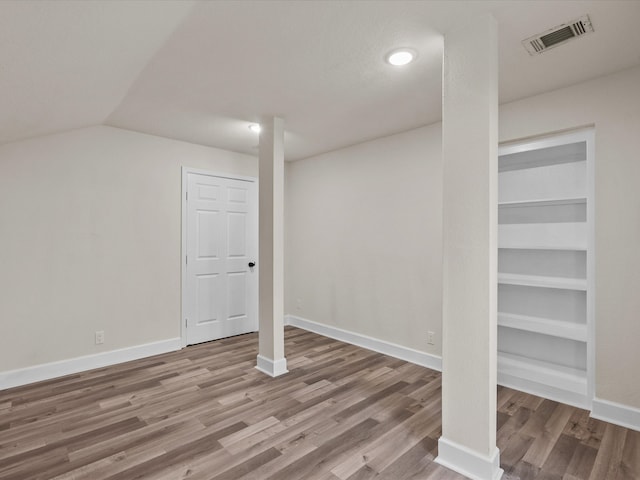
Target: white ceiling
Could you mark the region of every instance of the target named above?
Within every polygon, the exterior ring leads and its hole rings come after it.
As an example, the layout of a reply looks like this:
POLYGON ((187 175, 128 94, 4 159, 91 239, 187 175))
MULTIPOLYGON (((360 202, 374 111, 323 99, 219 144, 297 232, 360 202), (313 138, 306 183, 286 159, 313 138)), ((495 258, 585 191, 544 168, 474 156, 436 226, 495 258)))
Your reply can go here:
POLYGON ((151 2, 11 1, 0 1, 0 143, 89 125, 102 124, 120 103, 143 70, 175 29, 188 15, 193 4, 180 2, 155 4, 151 2))
POLYGON ((298 159, 440 120, 442 34, 465 20, 489 11, 498 19, 500 34, 500 101, 504 102, 540 93, 640 64, 640 1, 478 1, 178 1, 108 0, 42 2, 5 0, 0 4, 0 143, 94 124, 104 124, 256 155, 257 136, 246 127, 264 115, 280 115, 286 120, 286 159, 298 159), (596 32, 535 57, 528 55, 520 40, 589 13, 596 32), (397 69, 382 62, 385 54, 397 46, 411 46, 420 53, 416 63, 397 69))

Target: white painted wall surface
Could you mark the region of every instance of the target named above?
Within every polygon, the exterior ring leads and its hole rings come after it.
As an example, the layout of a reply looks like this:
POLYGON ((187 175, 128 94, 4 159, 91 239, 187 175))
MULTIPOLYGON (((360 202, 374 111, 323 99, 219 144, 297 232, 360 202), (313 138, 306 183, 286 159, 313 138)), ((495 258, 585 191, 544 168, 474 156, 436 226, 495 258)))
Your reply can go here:
POLYGON ((442 187, 441 128, 437 125, 394 135, 308 159, 287 164, 285 208, 285 305, 286 313, 437 355, 441 355, 442 255, 442 187), (435 345, 427 345, 428 330, 435 332, 435 345))
POLYGON ((109 127, 97 126, 0 146, 0 372, 174 338, 180 336, 180 318, 181 166, 245 175, 257 176, 257 161, 254 157, 109 127), (94 345, 95 330, 105 330, 105 344, 94 345))
MULTIPOLYGON (((285 263, 286 313, 440 355, 441 283, 441 141, 439 124, 361 144, 287 165, 285 263), (425 332, 430 329, 436 332, 436 346, 427 346, 425 332), (296 300, 303 301, 298 310, 296 300)), ((637 345, 640 334, 640 294, 640 118, 640 68, 635 68, 562 89, 500 106, 499 138, 501 143, 595 124, 596 164, 596 397, 640 409, 640 390, 636 376, 640 368, 640 351, 637 345)))

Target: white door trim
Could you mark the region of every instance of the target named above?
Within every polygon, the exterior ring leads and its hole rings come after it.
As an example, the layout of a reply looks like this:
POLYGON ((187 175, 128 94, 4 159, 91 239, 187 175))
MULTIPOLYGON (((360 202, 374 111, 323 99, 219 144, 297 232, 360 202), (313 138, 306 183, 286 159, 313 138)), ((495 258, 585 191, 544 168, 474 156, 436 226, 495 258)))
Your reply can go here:
POLYGON ((186 313, 185 299, 187 284, 186 260, 187 252, 187 178, 189 174, 194 174, 252 182, 258 183, 257 177, 245 176, 214 172, 206 170, 182 166, 181 173, 182 186, 181 197, 181 256, 180 260, 181 264, 181 307, 180 330, 181 346, 183 349, 187 345, 186 322, 187 318, 186 313))

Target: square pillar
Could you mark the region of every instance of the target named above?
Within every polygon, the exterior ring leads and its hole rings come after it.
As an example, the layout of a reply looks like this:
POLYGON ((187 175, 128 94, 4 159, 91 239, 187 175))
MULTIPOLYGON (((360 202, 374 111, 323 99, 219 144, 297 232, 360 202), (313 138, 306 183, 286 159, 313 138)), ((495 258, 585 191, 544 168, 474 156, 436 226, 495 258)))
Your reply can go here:
POLYGON ((498 58, 497 24, 492 15, 484 15, 445 34, 443 73, 443 159, 444 163, 443 204, 443 322, 442 436, 439 440, 439 454, 435 461, 470 478, 480 480, 498 480, 502 475, 496 443, 497 293, 497 222, 498 58))
POLYGON ((274 377, 288 372, 284 353, 284 190, 284 121, 276 117, 269 117, 262 122, 259 140, 259 306, 259 348, 256 369, 274 377))

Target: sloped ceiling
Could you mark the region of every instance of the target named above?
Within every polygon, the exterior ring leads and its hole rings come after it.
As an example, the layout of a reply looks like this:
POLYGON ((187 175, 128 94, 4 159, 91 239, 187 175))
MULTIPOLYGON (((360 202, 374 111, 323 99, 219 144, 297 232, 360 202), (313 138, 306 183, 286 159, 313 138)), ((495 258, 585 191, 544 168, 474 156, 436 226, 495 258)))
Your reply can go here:
POLYGON ((140 73, 194 6, 191 2, 164 2, 0 1, 0 143, 81 127, 103 123, 120 103, 140 73))
POLYGON ((440 119, 442 34, 465 20, 490 11, 498 20, 500 31, 500 97, 502 102, 533 95, 640 64, 640 1, 267 1, 46 1, 0 1, 0 143, 88 125, 103 124, 256 155, 257 136, 248 130, 248 124, 272 113, 286 118, 286 159, 296 159, 431 123, 440 119), (596 33, 531 58, 520 40, 585 14, 590 14, 596 33), (410 46, 420 52, 416 63, 397 69, 382 62, 385 53, 398 46, 410 46))

